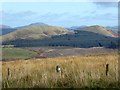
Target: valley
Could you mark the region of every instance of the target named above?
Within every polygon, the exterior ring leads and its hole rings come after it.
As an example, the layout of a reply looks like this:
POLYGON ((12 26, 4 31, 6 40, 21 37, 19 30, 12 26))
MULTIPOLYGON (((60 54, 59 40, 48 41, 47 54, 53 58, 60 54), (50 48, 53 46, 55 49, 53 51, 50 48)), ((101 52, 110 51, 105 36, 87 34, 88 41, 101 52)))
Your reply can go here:
POLYGON ((118 84, 118 58, 119 54, 118 47, 119 43, 118 42, 118 38, 117 34, 106 28, 98 25, 91 26, 87 27, 83 27, 73 31, 69 31, 69 29, 67 29, 55 26, 51 26, 43 23, 35 23, 25 26, 16 28, 18 29, 16 30, 8 33, 1 36, 0 35, 0 39, 2 43, 1 47, 2 57, 0 63, 2 66, 2 87, 5 88, 111 88, 115 87, 116 88, 120 88, 118 84), (56 71, 56 67, 58 67, 59 65, 61 71, 56 71))
POLYGON ((119 14, 120 2, 113 0, 66 0, 62 1, 52 0, 51 1, 45 0, 36 1, 36 0, 30 1, 32 0, 25 1, 19 0, 14 2, 2 0, 0 4, 0 22, 0 69, 0 89, 4 90, 15 89, 39 89, 58 89, 65 90, 63 89, 98 90, 104 89, 107 90, 120 90, 120 70, 119 66, 120 64, 119 60, 120 52, 120 43, 119 39, 120 35, 119 29, 119 14))
POLYGON ((86 56, 103 54, 112 53, 116 53, 117 55, 118 51, 117 49, 102 48, 98 47, 88 48, 82 48, 66 47, 24 47, 22 48, 3 48, 2 51, 2 61, 11 61, 23 59, 24 60, 28 60, 34 58, 34 59, 47 58, 65 57, 66 56, 86 56))

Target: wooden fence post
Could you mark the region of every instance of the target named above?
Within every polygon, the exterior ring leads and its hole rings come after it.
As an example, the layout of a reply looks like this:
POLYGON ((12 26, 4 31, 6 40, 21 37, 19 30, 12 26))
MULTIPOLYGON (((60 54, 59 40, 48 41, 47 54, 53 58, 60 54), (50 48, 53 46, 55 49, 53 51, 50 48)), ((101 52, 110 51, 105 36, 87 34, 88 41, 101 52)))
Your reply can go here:
POLYGON ((109 64, 106 64, 106 76, 108 76, 109 66, 109 64))

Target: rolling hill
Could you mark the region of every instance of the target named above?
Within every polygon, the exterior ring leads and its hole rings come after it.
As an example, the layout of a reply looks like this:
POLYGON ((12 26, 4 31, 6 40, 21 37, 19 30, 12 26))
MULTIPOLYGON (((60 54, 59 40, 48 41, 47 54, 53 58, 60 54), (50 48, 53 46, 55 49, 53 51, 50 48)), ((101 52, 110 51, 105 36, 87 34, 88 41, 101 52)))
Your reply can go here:
POLYGON ((76 30, 75 33, 71 33, 66 29, 58 27, 52 26, 29 26, 31 27, 22 28, 22 31, 21 29, 16 31, 3 36, 3 44, 10 44, 14 45, 18 47, 28 47, 45 46, 65 46, 78 47, 82 48, 99 47, 116 48, 118 47, 118 40, 117 38, 112 31, 106 29, 106 28, 99 26, 92 26, 83 28, 79 30, 76 30))
POLYGON ((87 31, 100 34, 103 35, 113 37, 117 37, 117 34, 111 30, 106 28, 102 26, 97 25, 93 25, 95 26, 84 27, 76 30, 79 31, 87 31))
POLYGON ((49 25, 44 23, 38 22, 36 23, 32 23, 28 25, 16 27, 13 28, 7 25, 0 25, 0 36, 5 35, 9 33, 13 32, 17 30, 22 30, 23 28, 27 28, 33 26, 49 26, 49 25))
POLYGON ((37 23, 32 23, 28 25, 17 27, 15 28, 20 29, 21 29, 33 26, 48 26, 50 25, 40 22, 35 22, 37 23))
POLYGON ((0 38, 4 41, 2 42, 6 41, 10 41, 20 39, 25 39, 29 40, 34 39, 41 39, 49 37, 56 35, 60 35, 70 33, 68 30, 60 27, 50 26, 41 26, 31 25, 29 26, 28 26, 24 28, 19 29, 14 32, 4 35, 1 37, 0 38))
POLYGON ((51 47, 55 46, 53 47, 58 46, 67 46, 76 47, 83 48, 98 47, 113 48, 117 48, 118 44, 118 39, 116 38, 102 35, 91 32, 85 31, 80 31, 82 32, 71 34, 66 34, 54 36, 48 38, 40 39, 20 39, 14 40, 7 42, 3 42, 3 44, 10 44, 14 45, 18 47, 32 47, 47 46, 53 46, 51 47))

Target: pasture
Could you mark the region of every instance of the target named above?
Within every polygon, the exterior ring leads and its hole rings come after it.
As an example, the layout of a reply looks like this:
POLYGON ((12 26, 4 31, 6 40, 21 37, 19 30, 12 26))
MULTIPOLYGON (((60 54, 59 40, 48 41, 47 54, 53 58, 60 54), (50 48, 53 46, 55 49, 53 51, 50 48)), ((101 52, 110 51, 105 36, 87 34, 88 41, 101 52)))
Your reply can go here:
POLYGON ((21 59, 25 59, 30 58, 38 54, 36 52, 25 49, 19 48, 2 48, 2 59, 5 60, 10 59, 8 60, 21 59))
POLYGON ((2 83, 2 87, 5 88, 120 88, 118 84, 118 55, 117 53, 114 53, 110 54, 98 54, 90 56, 91 55, 85 56, 71 56, 55 58, 38 59, 22 60, 8 62, 0 62, 1 63, 2 63, 2 79, 3 79, 2 83), (62 71, 61 73, 57 72, 56 71, 56 66, 58 65, 60 66, 62 71))

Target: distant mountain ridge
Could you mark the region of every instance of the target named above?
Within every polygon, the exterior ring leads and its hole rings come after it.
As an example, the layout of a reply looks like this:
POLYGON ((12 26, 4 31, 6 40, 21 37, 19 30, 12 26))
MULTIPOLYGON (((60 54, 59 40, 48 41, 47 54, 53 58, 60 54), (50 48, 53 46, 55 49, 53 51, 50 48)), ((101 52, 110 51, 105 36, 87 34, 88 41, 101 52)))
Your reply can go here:
POLYGON ((10 26, 6 25, 0 25, 0 28, 12 28, 10 26))
POLYGON ((16 29, 6 25, 0 25, 0 36, 10 33, 15 31, 16 29))
POLYGON ((118 26, 108 26, 105 28, 107 28, 117 33, 118 33, 118 26))
POLYGON ((72 31, 77 30, 81 28, 87 27, 89 26, 87 26, 83 25, 85 26, 73 26, 69 28, 65 28, 72 31))

